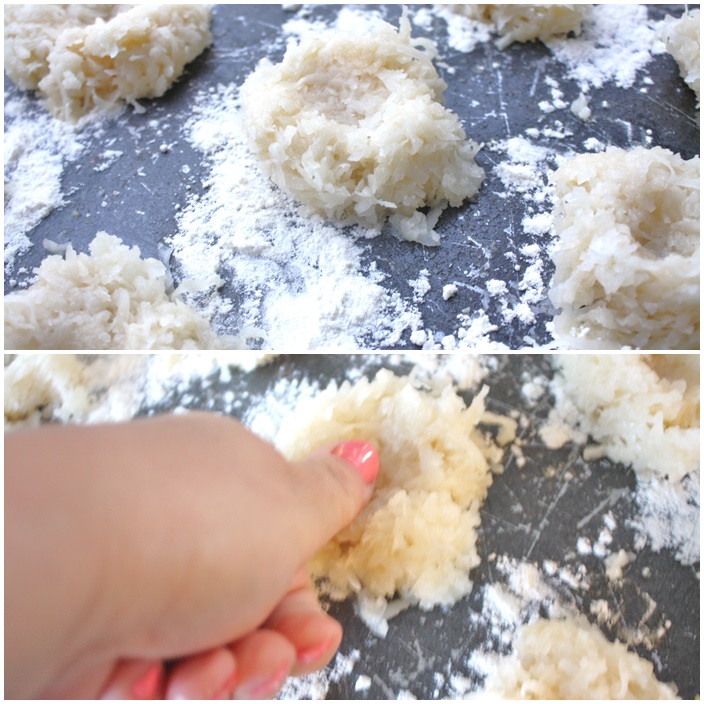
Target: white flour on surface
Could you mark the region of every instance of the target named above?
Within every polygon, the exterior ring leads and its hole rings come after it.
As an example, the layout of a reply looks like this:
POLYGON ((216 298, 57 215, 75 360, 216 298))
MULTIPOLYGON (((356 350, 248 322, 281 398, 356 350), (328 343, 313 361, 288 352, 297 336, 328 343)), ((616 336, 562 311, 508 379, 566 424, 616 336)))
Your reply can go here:
POLYGON ((284 700, 299 700, 303 699, 318 700, 325 699, 331 684, 338 682, 343 678, 351 676, 360 657, 360 650, 353 649, 348 654, 338 653, 330 665, 318 672, 299 678, 289 678, 276 698, 284 700))
POLYGON ((567 66, 569 76, 579 82, 580 88, 584 93, 591 87, 598 88, 610 81, 623 88, 631 87, 635 82, 638 72, 648 64, 654 54, 664 53, 665 47, 658 34, 657 27, 660 23, 649 21, 646 6, 634 4, 598 4, 593 6, 592 19, 585 21, 583 33, 580 37, 564 40, 553 40, 546 42, 556 58, 567 66))
POLYGON ((640 511, 631 524, 638 534, 637 546, 641 547, 647 544, 653 551, 658 552, 664 549, 672 550, 678 561, 684 565, 692 565, 700 561, 700 481, 699 474, 686 475, 680 484, 661 480, 642 481, 638 483, 635 498, 640 511))
POLYGON ((361 228, 338 228, 313 215, 300 213, 296 205, 262 175, 247 145, 239 115, 238 100, 233 86, 202 94, 186 127, 186 134, 193 146, 204 154, 211 168, 205 195, 192 197, 178 216, 179 231, 168 241, 185 277, 202 282, 212 293, 205 313, 221 331, 239 324, 244 331, 251 329, 257 345, 290 351, 323 348, 389 347, 400 341, 404 331, 421 327, 421 314, 412 303, 403 301, 401 294, 383 285, 384 277, 372 263, 365 263, 363 240, 379 233, 361 228), (216 294, 219 277, 231 281, 240 301, 234 303, 216 294))
POLYGON ((80 135, 75 128, 56 120, 44 112, 30 111, 28 99, 21 97, 5 103, 4 166, 5 190, 4 225, 4 250, 5 276, 11 275, 15 267, 15 258, 27 251, 33 245, 27 234, 55 208, 64 204, 61 180, 65 165, 78 159, 84 149, 87 134, 80 135))
POLYGON ((566 158, 567 150, 560 151, 534 143, 531 138, 539 140, 542 133, 536 129, 530 131, 530 136, 516 136, 487 144, 487 151, 497 155, 494 173, 499 177, 504 190, 498 194, 500 198, 509 199, 523 198, 525 205, 525 213, 518 232, 509 232, 509 236, 529 236, 534 242, 516 248, 508 253, 515 263, 516 281, 511 283, 511 296, 506 282, 494 279, 487 280, 486 293, 498 300, 503 323, 509 324, 516 321, 528 326, 536 322, 535 310, 544 301, 549 280, 543 259, 546 243, 552 238, 552 223, 551 210, 553 203, 554 189, 547 179, 552 170, 566 158))
MULTIPOLYGON (((597 4, 582 24, 583 29, 580 37, 554 38, 544 42, 558 60, 566 66, 568 77, 578 81, 581 90, 586 93, 590 87, 599 88, 610 81, 620 87, 627 88, 634 84, 638 72, 648 64, 654 54, 664 53, 666 47, 659 38, 657 28, 660 23, 649 21, 646 7, 634 4, 597 4)), ((489 41, 492 37, 488 24, 450 12, 441 4, 432 10, 427 10, 417 15, 415 21, 418 26, 427 28, 432 26, 431 14, 443 19, 447 24, 450 48, 465 53, 473 52, 479 43, 489 41)), ((553 97, 555 103, 544 106, 548 112, 569 106, 556 93, 553 97)))

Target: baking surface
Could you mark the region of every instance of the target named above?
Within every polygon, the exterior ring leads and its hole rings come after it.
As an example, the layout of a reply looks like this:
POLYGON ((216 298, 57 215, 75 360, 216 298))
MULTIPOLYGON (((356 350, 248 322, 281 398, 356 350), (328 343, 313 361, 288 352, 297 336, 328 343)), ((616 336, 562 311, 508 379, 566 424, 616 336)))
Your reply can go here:
MULTIPOLYGON (((504 185, 495 168, 508 158, 496 144, 509 138, 540 133, 529 142, 560 154, 583 152, 587 139, 622 147, 639 145, 667 147, 688 159, 699 153, 699 129, 694 95, 683 82, 673 59, 667 54, 654 56, 629 89, 611 83, 589 90, 593 118, 584 124, 568 108, 580 93, 577 82, 566 75, 566 69, 542 43, 515 44, 500 52, 492 42, 479 43, 470 54, 449 48, 446 22, 433 14, 431 25, 413 26, 414 36, 431 36, 438 44, 440 57, 436 64, 447 84, 446 105, 460 115, 469 137, 485 145, 476 159, 488 174, 479 195, 458 209, 447 209, 440 221, 441 245, 435 249, 396 240, 389 232, 368 240, 357 240, 363 272, 375 269, 382 274, 385 291, 400 296, 416 321, 402 330, 399 338, 380 345, 362 320, 354 324, 355 347, 416 348, 409 339, 414 326, 425 331, 438 346, 447 335, 455 337, 445 345, 463 344, 505 345, 512 349, 552 344, 548 326, 555 312, 545 297, 553 268, 547 253, 551 235, 526 230, 523 219, 547 211, 504 185), (487 286, 491 280, 505 283, 505 294, 491 296, 487 286), (444 285, 456 284, 458 293, 447 301, 443 297, 444 285), (421 293, 413 283, 427 269, 421 293), (555 88, 567 107, 555 108, 555 88), (483 329, 477 339, 466 329, 483 329)), ((278 5, 219 5, 213 11, 214 45, 188 67, 184 76, 162 99, 142 102, 148 111, 140 115, 130 110, 104 124, 100 134, 87 139, 79 159, 65 165, 61 187, 65 200, 28 234, 34 246, 16 259, 11 275, 5 277, 5 293, 31 278, 31 271, 46 255, 42 240, 71 244, 83 252, 98 230, 104 230, 140 247, 142 255, 167 260, 177 284, 183 276, 183 262, 163 244, 179 230, 179 210, 208 191, 211 166, 182 133, 199 95, 220 84, 239 86, 263 56, 278 61, 287 43, 281 27, 295 16, 278 5)), ((224 261, 219 268, 225 283, 218 295, 234 305, 234 312, 216 322, 218 332, 236 334, 246 325, 236 312, 252 305, 259 293, 245 290, 233 276, 231 262, 224 261)), ((340 5, 306 6, 306 21, 332 23, 340 5)), ((400 12, 399 5, 353 6, 368 9, 397 25, 400 12)), ((651 18, 682 14, 684 5, 658 5, 647 8, 651 18)), ((19 91, 5 79, 5 101, 17 98, 19 91)), ((549 158, 537 168, 541 180, 554 161, 549 158)), ((209 300, 198 299, 197 307, 204 310, 209 300)), ((411 6, 412 19, 424 6, 411 6)), ((291 351, 292 345, 285 343, 276 347, 291 351)), ((325 341, 317 347, 336 346, 325 341)))
MULTIPOLYGON (((668 548, 657 552, 637 546, 638 509, 635 496, 636 482, 634 473, 605 459, 585 463, 581 457, 582 448, 569 444, 559 450, 548 450, 536 433, 554 403, 548 392, 531 408, 520 391, 524 381, 552 377, 549 357, 538 355, 498 355, 496 367, 483 382, 490 386, 487 409, 504 415, 519 410, 530 422, 519 431, 525 463, 522 469, 508 454, 504 473, 495 477, 481 513, 478 548, 482 562, 472 573, 474 590, 448 610, 439 608, 426 612, 411 607, 390 621, 387 638, 377 638, 355 614, 352 602, 333 603, 329 611, 343 623, 345 633, 338 660, 316 681, 290 682, 285 692, 289 698, 306 698, 326 692, 330 699, 389 699, 406 692, 423 699, 452 698, 479 684, 482 678, 467 665, 467 658, 477 650, 505 652, 507 645, 499 643, 507 631, 491 608, 487 589, 509 583, 503 564, 533 563, 568 611, 581 613, 596 621, 589 609, 603 599, 612 618, 602 629, 611 639, 640 635, 653 640, 652 647, 638 646, 634 650, 654 663, 658 680, 676 683, 681 698, 691 698, 700 692, 700 634, 699 563, 683 567, 668 548), (631 552, 636 556, 624 569, 622 581, 607 580, 604 559, 578 547, 586 541, 593 546, 602 544, 608 553, 631 552), (356 690, 360 676, 371 678, 369 689, 356 690), (558 570, 549 576, 551 561, 558 570), (614 540, 605 544, 604 531, 614 540), (664 626, 664 636, 655 635, 664 626)), ((244 419, 286 407, 281 388, 291 384, 326 386, 328 382, 374 375, 380 367, 390 367, 397 373, 408 373, 413 365, 402 356, 285 355, 249 373, 232 368, 232 380, 220 381, 216 376, 173 391, 145 413, 182 407, 225 411, 244 419)), ((473 393, 462 394, 469 403, 473 393)))

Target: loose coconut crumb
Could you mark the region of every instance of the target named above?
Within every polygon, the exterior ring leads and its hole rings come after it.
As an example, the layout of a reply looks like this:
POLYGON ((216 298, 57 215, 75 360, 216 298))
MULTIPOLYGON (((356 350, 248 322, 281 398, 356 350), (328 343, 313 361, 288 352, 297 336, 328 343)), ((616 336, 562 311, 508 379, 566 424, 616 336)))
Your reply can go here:
POLYGON ((635 559, 635 554, 621 549, 618 552, 608 555, 604 561, 606 569, 605 571, 606 577, 610 580, 617 581, 623 579, 623 569, 631 562, 635 559))
POLYGON ((458 291, 458 287, 454 284, 448 284, 443 286, 442 293, 443 299, 446 301, 455 296, 458 291))
POLYGON ((458 206, 477 192, 485 174, 473 159, 480 146, 468 140, 457 116, 440 104, 446 87, 433 65, 435 46, 430 40, 411 38, 411 25, 404 13, 398 30, 380 20, 371 32, 359 34, 328 30, 289 47, 280 65, 264 59, 241 87, 241 98, 250 137, 265 173, 281 188, 314 211, 334 220, 378 228, 388 219, 400 238, 432 245, 440 244, 434 227, 442 210, 448 205, 458 206), (431 209, 427 215, 418 210, 426 206, 431 209))
POLYGON ((521 628, 514 643, 514 654, 496 660, 483 690, 473 696, 477 698, 542 700, 549 699, 579 700, 584 699, 677 699, 677 688, 673 685, 660 683, 655 676, 652 663, 627 650, 626 646, 619 642, 609 642, 597 627, 589 624, 586 619, 564 620, 548 620, 542 619, 521 628))
POLYGON ((168 290, 169 279, 164 265, 156 259, 142 259, 138 247, 129 248, 118 238, 100 231, 89 246, 89 254, 77 253, 69 245, 64 258, 59 255, 48 256, 36 271, 37 279, 27 290, 5 295, 4 310, 5 348, 10 349, 93 349, 97 350, 162 349, 203 349, 222 348, 225 342, 212 332, 207 321, 168 290))
POLYGON ((580 93, 580 95, 571 103, 570 108, 571 112, 581 120, 585 122, 589 120, 592 114, 588 104, 588 98, 584 93, 580 93))
POLYGON ((377 634, 386 635, 387 619, 413 603, 427 610, 437 605, 450 605, 471 591, 470 571, 480 562, 476 547, 479 509, 492 481, 492 466, 498 465, 503 452, 478 432, 477 425, 484 417, 485 388, 468 408, 451 386, 437 393, 419 390, 407 379, 382 369, 372 382, 362 378, 357 384, 331 385, 317 397, 301 402, 276 437, 276 445, 289 457, 296 460, 333 441, 363 437, 378 449, 382 466, 372 499, 357 518, 317 554, 310 565, 313 576, 324 579, 324 586, 333 599, 341 599, 356 593, 361 616, 377 634))
POLYGON ((556 191, 554 225, 558 240, 552 255, 555 265, 555 278, 548 297, 560 311, 554 320, 554 337, 563 348, 606 349, 626 347, 638 349, 699 349, 700 273, 699 156, 687 161, 665 149, 637 147, 629 151, 611 147, 601 154, 583 154, 564 164, 553 175, 556 191))
POLYGON ((91 112, 102 113, 112 111, 124 100, 138 108, 137 99, 161 97, 181 75, 185 66, 203 51, 212 41, 210 27, 211 5, 164 5, 9 5, 5 7, 5 69, 9 77, 24 90, 37 90, 44 96, 46 106, 55 117, 72 122, 91 112))
POLYGON ((551 385, 557 402, 548 426, 560 418, 569 425, 590 436, 599 443, 605 454, 613 461, 630 465, 642 480, 655 476, 677 481, 698 468, 700 447, 699 436, 699 412, 700 402, 699 357, 695 355, 592 355, 560 355, 555 358, 557 373, 551 385))
POLYGON ((544 41, 553 37, 572 33, 580 35, 582 22, 591 12, 591 5, 563 4, 523 4, 519 5, 503 4, 457 4, 450 6, 451 11, 493 26, 493 31, 499 35, 496 44, 502 50, 514 42, 527 42, 537 39, 544 41))

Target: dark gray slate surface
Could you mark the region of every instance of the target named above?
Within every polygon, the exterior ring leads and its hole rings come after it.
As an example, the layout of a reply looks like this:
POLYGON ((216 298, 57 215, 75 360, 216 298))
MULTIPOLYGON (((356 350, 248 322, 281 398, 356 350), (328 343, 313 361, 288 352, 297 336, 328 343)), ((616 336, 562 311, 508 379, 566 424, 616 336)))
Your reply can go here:
MULTIPOLYGON (((223 5, 215 7, 213 23, 214 45, 188 67, 184 78, 159 101, 143 101, 148 110, 143 116, 129 111, 105 125, 105 139, 91 142, 79 161, 66 167, 62 184, 67 204, 51 213, 30 235, 35 244, 16 265, 35 268, 46 254, 41 244, 44 238, 71 243, 83 252, 98 230, 107 230, 140 247, 143 256, 160 256, 159 242, 176 231, 176 204, 185 202, 189 193, 200 192, 208 170, 179 131, 199 91, 219 83, 239 85, 264 55, 276 60, 283 54, 280 27, 291 16, 278 5, 223 5), (105 172, 94 171, 109 140, 111 148, 125 153, 105 172), (167 154, 158 154, 159 145, 170 140, 171 133, 178 144, 167 154), (278 37, 280 49, 272 53, 271 46, 278 37), (161 134, 149 124, 156 117, 161 134), (181 171, 185 164, 191 169, 187 175, 181 171)), ((520 198, 501 199, 502 184, 491 169, 502 156, 485 148, 476 159, 487 170, 487 178, 478 197, 460 208, 446 210, 438 226, 443 238, 439 249, 399 241, 388 235, 369 241, 366 254, 408 300, 414 295, 407 281, 417 278, 420 269, 428 268, 432 289, 421 307, 426 327, 449 334, 457 329, 456 316, 464 310, 485 309, 498 330, 490 337, 515 349, 552 343, 546 325, 555 314, 547 299, 536 307, 537 322, 503 324, 498 301, 487 296, 486 281, 500 278, 508 284, 510 307, 516 304, 521 294, 517 287, 527 263, 517 272, 506 253, 517 253, 523 245, 538 242, 545 265, 544 280, 551 276, 546 239, 524 233, 521 225, 527 204, 520 198), (468 284, 455 299, 442 300, 442 286, 456 279, 468 284)), ((540 111, 538 103, 551 97, 543 76, 557 78, 568 104, 578 96, 577 82, 561 77, 564 70, 542 43, 515 44, 501 52, 491 43, 480 44, 470 55, 448 49, 445 23, 436 18, 430 35, 437 41, 443 63, 438 68, 448 84, 446 104, 460 115, 471 138, 485 143, 521 134, 528 127, 552 126, 555 118, 540 111)), ((646 130, 652 130, 652 144, 669 148, 689 159, 699 151, 699 134, 694 95, 683 83, 674 60, 667 54, 655 57, 643 72, 654 80, 642 94, 640 81, 627 91, 610 84, 590 92, 594 119, 584 124, 567 109, 559 112, 559 118, 573 135, 544 145, 582 151, 585 139, 595 137, 607 144, 628 147, 646 143, 646 130)), ((653 5, 648 9, 653 18, 682 13, 683 5, 653 5)), ((312 6, 311 18, 331 19, 339 5, 312 6)), ((368 5, 396 24, 400 5, 368 5)), ((413 348, 407 331, 398 348, 413 348)), ((226 295, 238 303, 238 291, 225 287, 226 295)), ((16 89, 5 79, 6 96, 16 95, 16 89)), ((181 277, 177 266, 172 262, 176 282, 181 277)), ((415 36, 429 34, 414 27, 415 36)))

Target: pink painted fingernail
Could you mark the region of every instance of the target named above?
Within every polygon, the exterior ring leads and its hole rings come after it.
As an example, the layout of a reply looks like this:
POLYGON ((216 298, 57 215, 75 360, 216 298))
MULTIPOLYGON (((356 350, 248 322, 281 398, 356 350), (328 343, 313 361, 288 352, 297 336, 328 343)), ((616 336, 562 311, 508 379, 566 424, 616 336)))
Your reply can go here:
POLYGON ((311 664, 317 661, 329 650, 332 643, 332 639, 328 639, 313 646, 300 650, 297 654, 297 659, 300 664, 307 665, 311 664))
POLYGON ((212 699, 225 699, 230 698, 237 682, 238 678, 238 674, 236 668, 233 672, 223 685, 216 693, 212 699))
POLYGON ((162 664, 158 663, 153 665, 134 683, 130 689, 131 698, 137 700, 145 700, 154 699, 158 692, 162 671, 162 664))
POLYGON ((267 699, 271 698, 279 692, 283 685, 289 672, 289 667, 284 665, 269 678, 255 679, 242 684, 237 690, 236 695, 236 699, 267 699))
POLYGON ((367 484, 372 484, 377 477, 379 470, 379 457, 377 451, 372 445, 365 441, 359 440, 349 440, 339 444, 330 452, 354 467, 358 473, 367 484))

